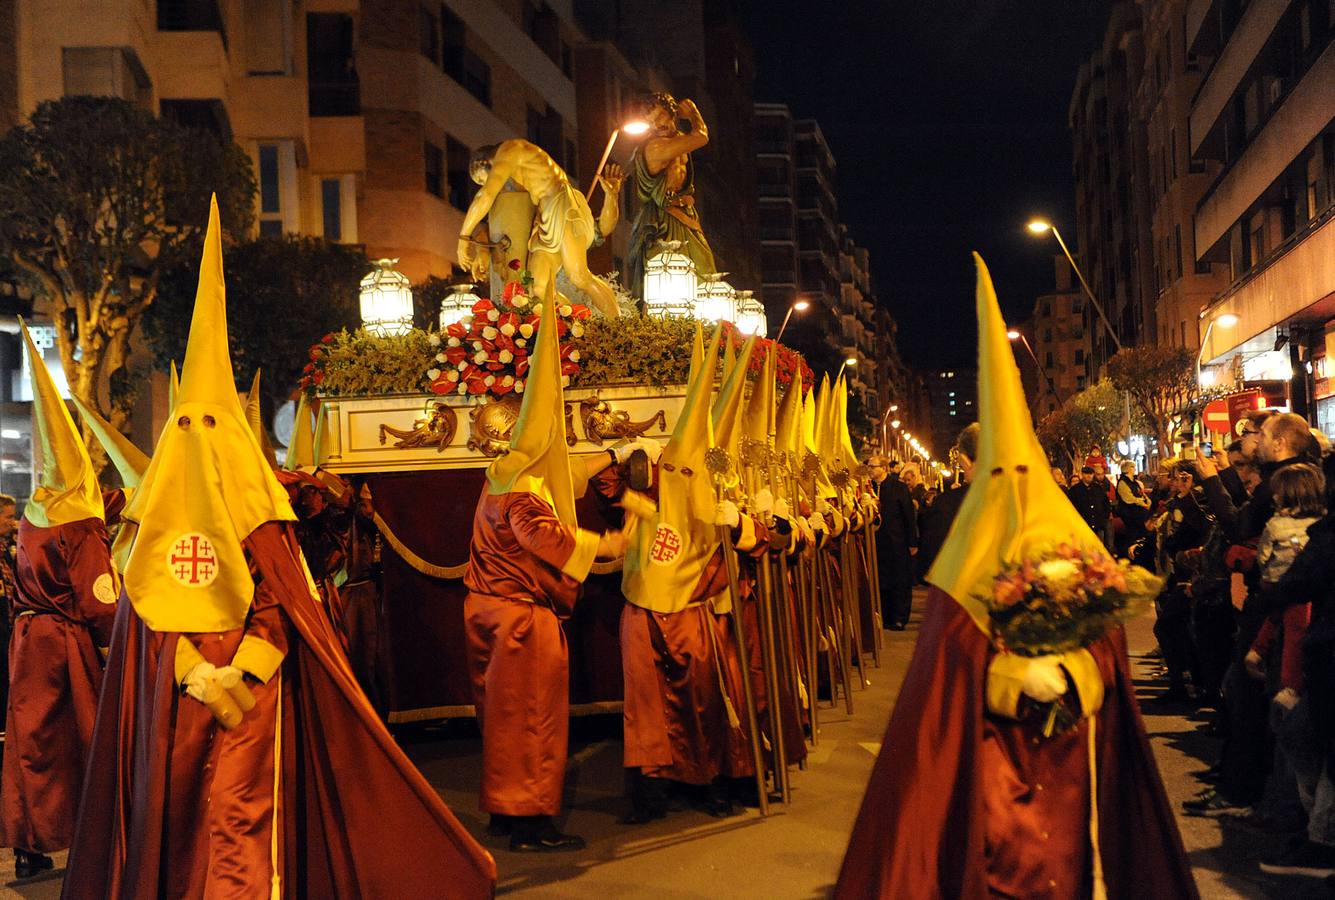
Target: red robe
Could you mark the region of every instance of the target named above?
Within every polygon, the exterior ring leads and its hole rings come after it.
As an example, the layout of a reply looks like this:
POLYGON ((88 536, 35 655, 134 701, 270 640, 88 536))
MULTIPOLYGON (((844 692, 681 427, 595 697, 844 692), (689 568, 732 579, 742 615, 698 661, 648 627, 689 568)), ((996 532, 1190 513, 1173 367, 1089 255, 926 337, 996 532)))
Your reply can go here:
POLYGON ((483 741, 483 767, 479 806, 487 813, 519 816, 556 815, 560 810, 568 747, 569 715, 568 650, 561 623, 574 609, 581 581, 560 571, 576 550, 576 539, 546 501, 523 491, 493 496, 485 485, 475 513, 469 567, 466 573, 465 629, 475 704, 483 741))
POLYGON ((51 527, 39 527, 24 519, 19 523, 15 574, 18 591, 11 601, 10 690, 6 721, 6 742, 0 790, 0 844, 45 854, 70 847, 103 673, 99 648, 108 647, 119 585, 114 582, 105 520, 94 517, 51 527))
POLYGON ((310 594, 291 525, 273 522, 261 525, 243 542, 257 589, 244 627, 216 634, 161 633, 146 627, 127 598, 122 597, 63 896, 68 898, 245 897, 267 896, 276 867, 286 897, 433 896, 447 883, 458 897, 489 897, 494 890, 495 862, 462 828, 438 795, 397 746, 358 687, 328 619, 310 594), (175 671, 177 642, 189 639, 210 663, 225 665, 245 637, 260 638, 284 655, 276 674, 253 689, 258 704, 235 729, 224 731, 202 705, 180 692, 175 671), (275 814, 275 762, 279 795, 275 814))
MULTIPOLYGON (((834 893, 835 898, 985 898, 991 896, 1070 898, 1090 896, 1088 719, 1071 732, 1044 739, 1033 720, 1014 721, 985 712, 985 680, 993 646, 961 606, 939 589, 932 589, 915 650, 859 813, 834 893)), ((1141 721, 1127 664, 1124 632, 1119 627, 1089 647, 1105 682, 1105 700, 1095 718, 1100 850, 1108 897, 1194 898, 1198 895, 1141 721)))

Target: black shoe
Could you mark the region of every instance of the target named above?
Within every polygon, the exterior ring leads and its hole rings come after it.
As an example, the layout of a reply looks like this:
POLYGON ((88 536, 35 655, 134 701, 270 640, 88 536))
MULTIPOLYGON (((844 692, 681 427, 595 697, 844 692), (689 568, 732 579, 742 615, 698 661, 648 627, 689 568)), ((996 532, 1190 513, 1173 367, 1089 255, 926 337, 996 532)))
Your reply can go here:
POLYGON ((1186 815, 1211 818, 1226 817, 1245 817, 1252 812, 1252 806, 1239 804, 1229 800, 1216 789, 1210 788, 1198 793, 1193 799, 1182 802, 1182 809, 1186 815))
POLYGON ((905 631, 908 623, 905 621, 893 621, 888 626, 890 630, 899 631, 905 631))
POLYGON ((709 785, 699 807, 709 815, 716 818, 726 818, 735 814, 734 806, 729 794, 728 784, 723 780, 717 780, 709 785))
POLYGON ((1276 855, 1263 858, 1260 863, 1261 870, 1270 874, 1295 875, 1322 878, 1335 874, 1335 847, 1316 843, 1309 840, 1304 842, 1296 848, 1276 855))
POLYGON ((24 879, 32 877, 44 871, 52 869, 53 861, 50 857, 44 854, 21 850, 16 848, 14 852, 15 862, 15 879, 24 879))
POLYGON ((549 816, 533 816, 531 817, 515 817, 509 848, 514 852, 569 852, 583 850, 586 846, 585 839, 575 835, 562 833, 555 828, 549 816))
POLYGON ((487 834, 494 837, 498 837, 511 836, 513 829, 513 817, 501 814, 492 814, 486 829, 487 834))
POLYGON ((631 790, 631 812, 619 819, 619 823, 625 825, 638 825, 665 818, 667 811, 667 797, 666 786, 663 779, 647 777, 635 774, 631 790))

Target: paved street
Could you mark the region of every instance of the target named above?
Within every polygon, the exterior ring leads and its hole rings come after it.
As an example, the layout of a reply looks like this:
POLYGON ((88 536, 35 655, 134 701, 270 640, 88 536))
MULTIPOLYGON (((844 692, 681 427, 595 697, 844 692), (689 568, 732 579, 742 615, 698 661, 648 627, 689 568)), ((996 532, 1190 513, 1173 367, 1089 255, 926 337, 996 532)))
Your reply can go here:
MULTIPOLYGON (((854 695, 856 716, 822 708, 820 740, 805 771, 794 771, 792 803, 762 821, 754 811, 721 821, 693 811, 673 812, 665 821, 633 828, 616 824, 623 811, 619 718, 603 717, 578 720, 573 729, 565 827, 588 838, 588 850, 570 855, 514 855, 505 850, 504 841, 484 836, 485 817, 475 809, 479 745, 471 721, 402 734, 411 754, 469 829, 493 850, 500 868, 499 895, 538 898, 654 898, 751 897, 810 899, 826 896, 836 874, 856 810, 916 636, 917 615, 908 633, 887 632, 881 668, 869 670, 871 684, 854 695)), ((1256 858, 1276 840, 1217 820, 1183 818, 1179 820, 1202 895, 1207 898, 1280 898, 1294 900, 1329 896, 1322 885, 1309 879, 1266 878, 1256 867, 1256 858)), ((1205 719, 1176 710, 1159 711, 1151 703, 1145 719, 1173 805, 1198 787, 1189 774, 1211 760, 1217 741, 1202 731, 1205 719)), ((1153 662, 1141 658, 1154 644, 1148 620, 1130 627, 1133 662, 1147 698, 1160 690, 1147 679, 1153 662)), ((25 884, 0 888, 0 897, 57 898, 59 873, 25 884)), ((12 856, 0 852, 0 871, 12 873, 12 856)))

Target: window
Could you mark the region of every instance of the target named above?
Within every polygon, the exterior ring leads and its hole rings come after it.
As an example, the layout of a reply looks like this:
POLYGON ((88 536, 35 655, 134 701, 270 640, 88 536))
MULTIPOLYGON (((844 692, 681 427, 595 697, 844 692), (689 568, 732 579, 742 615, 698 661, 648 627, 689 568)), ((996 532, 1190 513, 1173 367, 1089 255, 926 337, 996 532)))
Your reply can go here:
POLYGON ((295 144, 290 140, 263 142, 256 145, 254 161, 259 183, 259 233, 263 236, 274 236, 299 231, 297 175, 295 144))
POLYGON ((1053 354, 1050 351, 1045 353, 1045 360, 1044 364, 1045 368, 1052 368, 1054 364, 1053 354))
POLYGON ((1174 242, 1176 263, 1177 267, 1176 271, 1179 278, 1184 274, 1181 227, 1179 223, 1174 225, 1174 242))
POLYGON ((292 74, 292 13, 290 0, 245 0, 243 15, 247 74, 254 76, 283 76, 292 74))
POLYGON ((1084 364, 1085 360, 1085 352, 1083 348, 1077 348, 1074 352, 1074 364, 1079 366, 1084 364))
POLYGON ((360 96, 359 83, 354 64, 354 33, 352 16, 342 14, 312 14, 307 14, 307 39, 308 99, 310 115, 314 117, 355 116, 360 114, 360 96))
POLYGON ((342 229, 341 180, 336 178, 331 179, 327 178, 321 180, 321 194, 323 229, 323 235, 326 240, 339 243, 342 239, 342 229))
POLYGON ((543 131, 543 114, 539 112, 531 107, 527 107, 526 114, 526 137, 529 142, 538 145, 542 145, 543 131))
POLYGON ((446 156, 448 187, 448 200, 451 205, 462 211, 467 209, 477 191, 477 186, 473 182, 469 174, 469 166, 471 154, 467 146, 447 136, 446 141, 446 156))
POLYGON ((425 188, 428 193, 443 199, 445 195, 445 182, 444 159, 442 149, 429 142, 424 142, 425 178, 425 188))
POLYGON ((487 106, 491 107, 491 73, 489 64, 470 49, 467 28, 461 19, 446 6, 440 6, 441 69, 457 82, 477 100, 487 106))
POLYGON ((574 141, 565 140, 565 157, 563 166, 567 172, 573 176, 577 171, 577 149, 574 141))
POLYGON ((440 23, 434 11, 427 4, 421 3, 418 8, 419 53, 438 67, 441 63, 440 23))

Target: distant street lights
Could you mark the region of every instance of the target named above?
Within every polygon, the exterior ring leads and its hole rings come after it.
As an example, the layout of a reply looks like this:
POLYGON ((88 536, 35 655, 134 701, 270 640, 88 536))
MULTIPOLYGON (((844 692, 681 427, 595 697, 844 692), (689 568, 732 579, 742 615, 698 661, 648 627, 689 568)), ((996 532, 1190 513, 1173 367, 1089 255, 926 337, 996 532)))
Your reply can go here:
POLYGON ((648 122, 640 120, 631 120, 614 129, 611 133, 591 182, 586 191, 586 200, 590 200, 619 134, 624 133, 632 138, 644 135, 651 127, 648 122))
POLYGON ((789 307, 778 332, 774 340, 778 342, 782 336, 787 325, 794 312, 802 312, 810 307, 810 302, 801 298, 797 298, 789 307))
POLYGON ((1047 388, 1059 405, 1062 403, 1062 399, 1046 370, 1039 361, 1025 335, 1016 329, 1007 330, 1007 337, 1012 342, 1017 340, 1021 341, 1034 363, 1037 370, 1043 378, 1047 388))
POLYGON ((1195 372, 1197 385, 1203 387, 1202 380, 1202 367, 1204 354, 1206 350, 1206 345, 1216 324, 1224 328, 1230 328, 1236 325, 1239 320, 1237 315, 1230 313, 1224 313, 1212 318, 1207 325, 1205 333, 1202 337, 1200 349, 1196 358, 1195 372))

